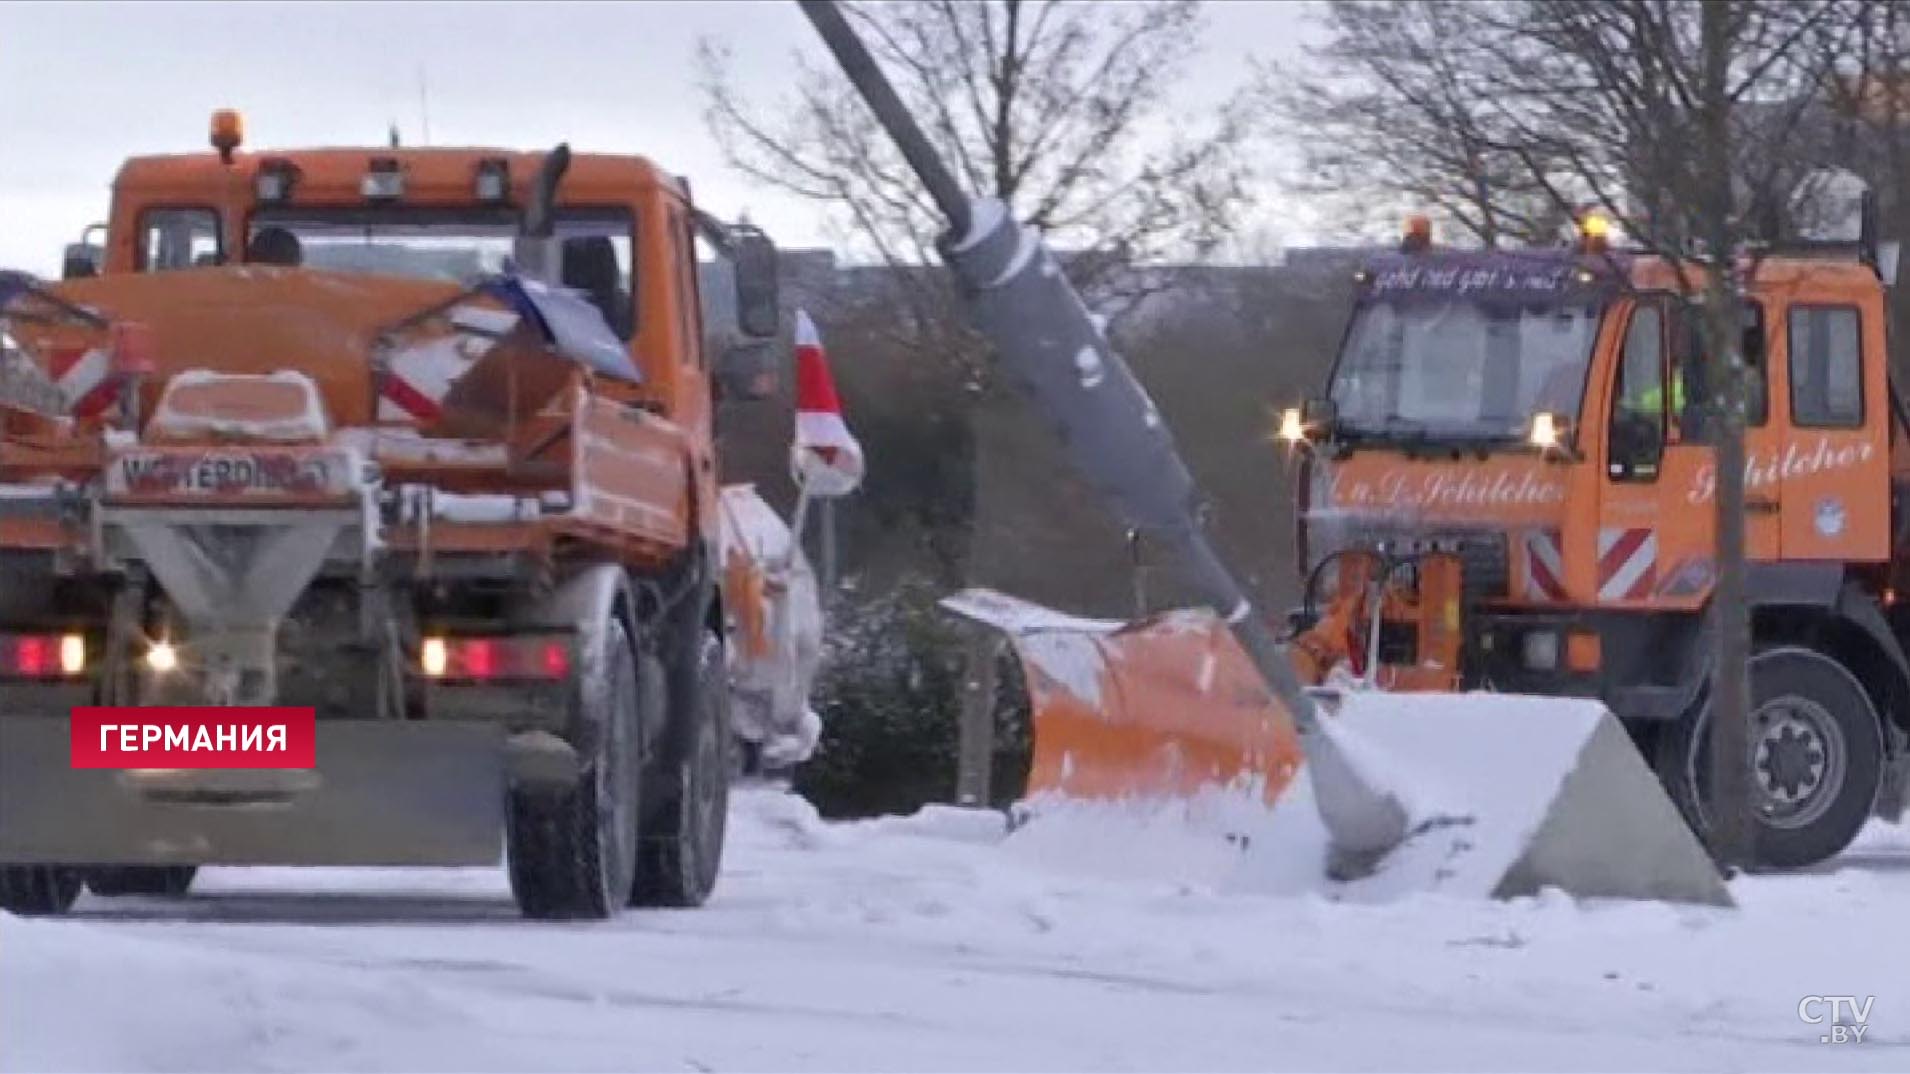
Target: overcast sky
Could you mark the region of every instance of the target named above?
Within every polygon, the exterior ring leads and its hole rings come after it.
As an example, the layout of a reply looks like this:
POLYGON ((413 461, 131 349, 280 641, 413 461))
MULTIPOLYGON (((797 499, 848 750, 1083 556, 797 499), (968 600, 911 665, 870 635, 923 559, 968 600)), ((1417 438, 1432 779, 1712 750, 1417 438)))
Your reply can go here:
MULTIPOLYGON (((794 3, 777 0, 652 0, 644 3, 267 3, 0 3, 0 265, 56 275, 62 246, 106 213, 110 182, 120 160, 129 155, 205 149, 207 115, 222 105, 243 110, 249 148, 381 144, 394 120, 407 143, 422 141, 427 113, 431 143, 540 148, 564 139, 580 150, 639 152, 692 179, 700 204, 725 217, 745 209, 785 247, 822 243, 814 208, 772 194, 729 171, 703 126, 694 48, 701 34, 728 41, 746 88, 773 96, 798 49, 820 56, 822 48, 794 3)), ((1305 27, 1302 5, 1271 0, 1224 0, 1207 5, 1207 43, 1175 105, 1195 114, 1246 76, 1250 57, 1289 57, 1305 27)), ((1288 238, 1304 228, 1304 214, 1267 192, 1264 223, 1288 238)))

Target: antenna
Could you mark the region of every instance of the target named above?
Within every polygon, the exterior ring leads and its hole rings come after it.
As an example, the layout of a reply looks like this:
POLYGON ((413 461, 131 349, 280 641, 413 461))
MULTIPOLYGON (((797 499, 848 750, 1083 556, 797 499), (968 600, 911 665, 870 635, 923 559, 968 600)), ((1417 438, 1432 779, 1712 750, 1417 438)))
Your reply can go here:
POLYGON ((420 63, 417 70, 421 117, 421 145, 429 145, 431 140, 430 135, 428 93, 428 81, 424 65, 420 63))
POLYGON ((401 147, 401 142, 400 133, 395 120, 389 123, 388 130, 388 143, 390 148, 396 149, 401 147))

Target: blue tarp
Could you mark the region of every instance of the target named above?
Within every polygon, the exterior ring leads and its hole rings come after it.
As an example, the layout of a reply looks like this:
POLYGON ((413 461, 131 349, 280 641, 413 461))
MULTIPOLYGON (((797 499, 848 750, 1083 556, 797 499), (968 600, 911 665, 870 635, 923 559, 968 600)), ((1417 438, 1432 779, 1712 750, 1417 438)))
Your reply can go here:
POLYGON ((481 289, 511 306, 552 350, 599 373, 632 383, 642 383, 642 374, 596 305, 576 291, 550 286, 539 281, 514 275, 503 275, 484 283, 481 289))
POLYGON ((0 307, 4 307, 19 295, 37 285, 37 279, 25 273, 11 270, 0 270, 0 307))

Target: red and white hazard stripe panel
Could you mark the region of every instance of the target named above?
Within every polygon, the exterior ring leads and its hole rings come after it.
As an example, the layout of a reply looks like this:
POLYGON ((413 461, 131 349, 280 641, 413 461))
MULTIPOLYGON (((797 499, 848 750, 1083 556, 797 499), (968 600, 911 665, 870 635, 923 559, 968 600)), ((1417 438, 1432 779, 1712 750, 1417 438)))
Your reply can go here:
POLYGON ((1637 600, 1649 596, 1656 581, 1657 538, 1655 530, 1646 528, 1601 528, 1598 533, 1598 595, 1600 600, 1637 600))
POLYGON ((473 306, 452 309, 449 318, 454 328, 476 331, 459 331, 404 347, 392 355, 385 375, 379 378, 378 420, 382 422, 429 422, 439 416, 445 396, 495 344, 493 338, 511 330, 518 318, 516 314, 473 306))
POLYGON ((1560 601, 1566 598, 1563 577, 1559 530, 1532 530, 1527 531, 1524 542, 1526 568, 1524 594, 1527 599, 1539 601, 1560 601))
POLYGON ((106 349, 59 348, 51 351, 48 356, 48 371, 65 401, 67 412, 75 418, 87 418, 99 415, 118 400, 125 379, 114 374, 110 355, 106 349))

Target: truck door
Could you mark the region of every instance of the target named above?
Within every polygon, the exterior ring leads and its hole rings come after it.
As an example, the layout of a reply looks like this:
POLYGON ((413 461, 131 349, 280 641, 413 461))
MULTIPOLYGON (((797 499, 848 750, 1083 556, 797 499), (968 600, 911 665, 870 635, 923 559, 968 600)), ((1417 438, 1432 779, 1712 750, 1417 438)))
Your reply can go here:
MULTIPOLYGON (((1645 296, 1634 303, 1624 324, 1607 400, 1603 493, 1593 549, 1592 593, 1599 604, 1693 606, 1701 602, 1715 580, 1715 450, 1705 441, 1703 364, 1696 327, 1700 311, 1674 296, 1645 296)), ((1752 558, 1774 558, 1779 548, 1776 489, 1747 494, 1747 554, 1752 558)), ((1760 376, 1747 422, 1746 452, 1757 458, 1777 447, 1777 434, 1766 417, 1760 376)), ((1762 367, 1762 307, 1747 304, 1744 349, 1755 367, 1762 367)))
POLYGON ((1857 302, 1791 302, 1784 310, 1779 383, 1788 440, 1781 454, 1753 465, 1767 465, 1772 472, 1757 474, 1761 486, 1777 486, 1781 499, 1781 553, 1786 560, 1881 561, 1887 557, 1889 546, 1888 467, 1884 341, 1867 327, 1881 324, 1880 305, 1868 321, 1857 302))

